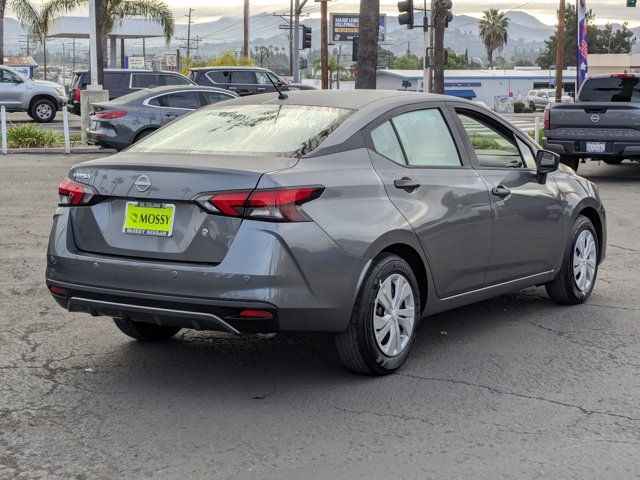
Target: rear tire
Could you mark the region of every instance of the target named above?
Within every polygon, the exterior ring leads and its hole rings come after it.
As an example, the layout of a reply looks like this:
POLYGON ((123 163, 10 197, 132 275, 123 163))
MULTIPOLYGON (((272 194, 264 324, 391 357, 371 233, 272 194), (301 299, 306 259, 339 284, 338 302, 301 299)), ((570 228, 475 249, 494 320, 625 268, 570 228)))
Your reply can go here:
POLYGON ((57 109, 53 102, 47 99, 40 99, 33 103, 30 110, 29 115, 38 123, 49 123, 53 121, 56 117, 57 109))
POLYGON ((181 329, 180 327, 166 326, 159 326, 154 324, 139 322, 127 319, 117 318, 113 318, 114 322, 118 329, 128 336, 137 340, 150 342, 167 340, 177 334, 181 329))
POLYGON ((536 112, 536 106, 534 102, 530 102, 529 105, 530 109, 534 112, 536 112))
POLYGON ((592 292, 597 276, 599 257, 599 247, 597 233, 592 223, 587 217, 579 215, 575 221, 571 231, 571 235, 563 259, 561 268, 556 278, 545 285, 548 294, 555 302, 566 305, 574 305, 582 303, 588 299, 592 292), (590 257, 581 255, 582 252, 591 253, 590 257), (592 243, 588 243, 585 248, 585 241, 590 239, 592 243), (582 258, 586 258, 586 262, 582 262, 582 258), (579 267, 584 264, 584 268, 579 267))
POLYGON ((336 345, 339 356, 345 366, 354 372, 369 375, 384 375, 392 373, 402 366, 409 354, 415 339, 421 312, 418 285, 413 271, 405 260, 395 255, 383 254, 374 260, 365 278, 358 294, 347 330, 336 335, 336 345))
POLYGON ((572 169, 576 172, 577 172, 579 167, 580 159, 579 157, 575 157, 561 156, 560 161, 563 164, 571 168, 572 169))

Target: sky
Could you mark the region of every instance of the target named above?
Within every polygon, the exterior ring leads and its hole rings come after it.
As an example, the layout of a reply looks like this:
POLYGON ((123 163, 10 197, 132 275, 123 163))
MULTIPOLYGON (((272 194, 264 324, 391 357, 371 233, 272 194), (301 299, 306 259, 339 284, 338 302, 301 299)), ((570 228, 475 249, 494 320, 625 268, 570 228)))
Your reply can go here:
MULTIPOLYGON (((531 13, 547 24, 555 24, 555 11, 558 5, 558 1, 544 0, 531 1, 523 0, 499 0, 495 1, 487 0, 453 0, 453 13, 458 14, 468 14, 474 16, 481 16, 481 12, 489 8, 497 8, 504 10, 515 8, 531 13)), ((186 13, 189 6, 195 9, 194 16, 195 21, 209 21, 223 15, 241 16, 243 0, 165 0, 176 12, 176 16, 182 12, 186 13)), ((588 7, 593 9, 596 15, 598 24, 608 21, 620 23, 626 20, 633 26, 640 25, 640 7, 635 9, 626 8, 626 0, 600 0, 591 2, 587 1, 588 7)), ((252 13, 282 11, 288 10, 289 4, 288 0, 251 0, 252 13)), ((330 11, 353 12, 358 11, 359 2, 352 0, 331 0, 328 5, 330 11)), ((381 11, 388 13, 397 12, 397 0, 380 0, 381 11)), ((309 12, 314 16, 318 15, 319 5, 313 0, 308 0, 304 10, 309 12)), ((185 17, 181 22, 187 22, 185 17)))

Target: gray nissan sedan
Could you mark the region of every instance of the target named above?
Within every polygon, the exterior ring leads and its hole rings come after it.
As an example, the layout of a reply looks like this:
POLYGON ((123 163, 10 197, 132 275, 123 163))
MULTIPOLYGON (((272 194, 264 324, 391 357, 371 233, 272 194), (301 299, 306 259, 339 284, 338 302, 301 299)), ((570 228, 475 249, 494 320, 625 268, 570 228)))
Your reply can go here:
POLYGON ((129 337, 146 341, 166 340, 185 328, 224 331, 234 333, 303 331, 334 332, 339 356, 351 370, 368 374, 388 374, 401 366, 409 354, 422 317, 534 285, 545 285, 550 298, 561 304, 583 303, 593 290, 599 265, 605 255, 606 233, 605 212, 596 186, 558 163, 557 155, 541 150, 526 135, 489 110, 457 98, 406 92, 382 91, 315 91, 244 97, 200 109, 172 123, 116 156, 75 165, 59 186, 60 206, 55 214, 48 252, 46 283, 56 302, 70 311, 113 317, 117 327, 129 337))

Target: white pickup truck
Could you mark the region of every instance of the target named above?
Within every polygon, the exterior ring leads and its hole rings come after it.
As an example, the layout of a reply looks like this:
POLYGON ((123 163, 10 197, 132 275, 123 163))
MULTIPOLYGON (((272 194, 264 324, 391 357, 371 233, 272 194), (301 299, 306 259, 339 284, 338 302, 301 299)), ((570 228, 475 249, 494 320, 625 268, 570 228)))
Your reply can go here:
POLYGON ((9 67, 0 66, 0 105, 5 107, 7 112, 25 112, 38 123, 47 123, 53 121, 57 112, 63 108, 66 100, 65 88, 53 82, 38 80, 32 80, 22 75, 9 67))
POLYGON ((561 155, 561 162, 577 171, 581 159, 601 160, 609 164, 619 164, 625 159, 640 161, 640 75, 623 73, 625 74, 599 75, 587 78, 580 89, 576 103, 550 105, 545 111, 543 147, 561 155))

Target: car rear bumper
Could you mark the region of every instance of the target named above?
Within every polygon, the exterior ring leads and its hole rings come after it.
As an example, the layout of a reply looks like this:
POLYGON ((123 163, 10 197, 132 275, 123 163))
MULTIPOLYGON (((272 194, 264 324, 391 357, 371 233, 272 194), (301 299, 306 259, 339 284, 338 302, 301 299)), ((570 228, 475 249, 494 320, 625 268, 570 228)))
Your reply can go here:
MULTIPOLYGON (((552 151, 560 155, 572 157, 590 158, 595 160, 603 158, 640 158, 640 142, 610 141, 603 141, 606 145, 604 153, 590 153, 586 151, 586 140, 560 140, 544 138, 542 142, 544 149, 552 151)), ((592 140, 596 142, 599 140, 592 140)))
POLYGON ((46 276, 47 285, 66 289, 65 298, 53 295, 61 306, 74 311, 84 311, 93 315, 122 316, 142 321, 159 322, 197 329, 230 330, 210 316, 214 315, 240 332, 307 331, 342 332, 347 326, 359 286, 369 262, 366 258, 350 255, 341 250, 329 236, 313 222, 282 224, 244 220, 224 258, 220 264, 169 262, 90 253, 77 250, 69 223, 69 208, 60 208, 55 216, 48 250, 46 276), (272 312, 272 319, 253 319, 237 318, 242 309, 257 309, 272 312))
POLYGON ((131 146, 131 142, 123 141, 117 136, 111 136, 104 131, 99 129, 98 130, 86 129, 86 140, 89 145, 96 145, 105 148, 115 149, 119 151, 131 146))

